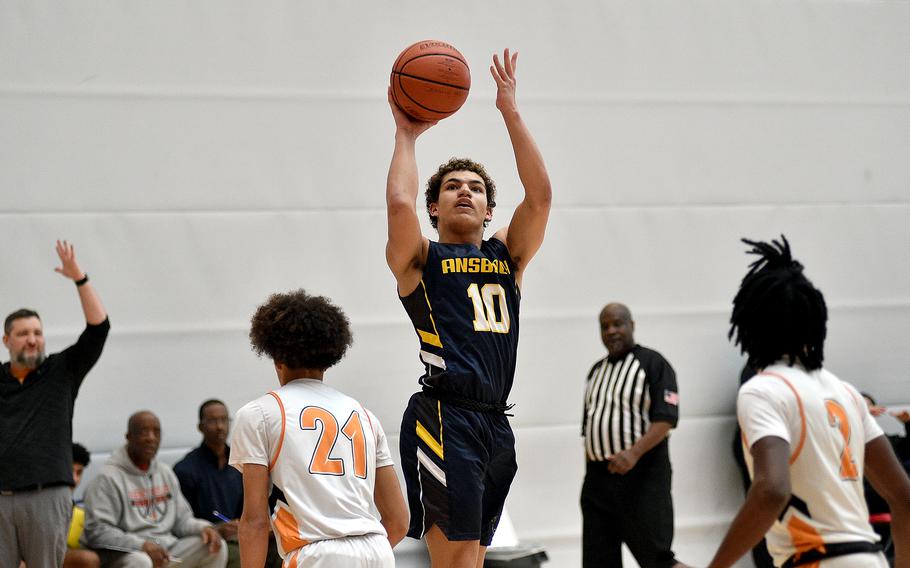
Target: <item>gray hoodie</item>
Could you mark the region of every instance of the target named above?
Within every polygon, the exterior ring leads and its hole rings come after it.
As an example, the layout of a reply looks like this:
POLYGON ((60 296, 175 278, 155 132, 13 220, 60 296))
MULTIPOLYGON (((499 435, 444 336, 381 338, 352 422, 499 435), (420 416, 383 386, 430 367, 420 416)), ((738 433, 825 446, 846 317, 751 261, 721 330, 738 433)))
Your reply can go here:
POLYGON ((208 521, 194 518, 192 510, 180 490, 179 481, 171 468, 153 458, 147 470, 143 472, 130 460, 125 445, 116 450, 98 475, 87 486, 84 497, 85 515, 85 524, 82 542, 85 546, 101 549, 111 547, 141 550, 143 543, 149 540, 169 549, 179 538, 198 535, 204 527, 211 526, 208 521))

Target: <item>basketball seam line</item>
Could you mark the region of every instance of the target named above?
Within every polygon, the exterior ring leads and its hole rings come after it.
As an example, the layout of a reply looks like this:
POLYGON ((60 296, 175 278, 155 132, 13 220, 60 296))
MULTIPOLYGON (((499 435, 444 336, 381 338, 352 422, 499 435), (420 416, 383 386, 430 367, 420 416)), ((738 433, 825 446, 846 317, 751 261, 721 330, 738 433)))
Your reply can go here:
MULTIPOLYGON (((415 105, 427 111, 438 114, 445 114, 447 117, 456 111, 445 111, 433 109, 422 104, 412 97, 404 88, 399 80, 398 88, 400 89, 402 95, 406 97, 415 105)), ((394 94, 396 89, 392 88, 393 98, 396 102, 401 107, 397 99, 394 94)), ((395 74, 401 76, 401 73, 392 72, 395 74)))
POLYGON ((469 91, 469 87, 463 87, 429 79, 397 71, 392 71, 393 75, 397 75, 407 77, 413 79, 419 80, 438 85, 445 86, 460 90, 469 91))

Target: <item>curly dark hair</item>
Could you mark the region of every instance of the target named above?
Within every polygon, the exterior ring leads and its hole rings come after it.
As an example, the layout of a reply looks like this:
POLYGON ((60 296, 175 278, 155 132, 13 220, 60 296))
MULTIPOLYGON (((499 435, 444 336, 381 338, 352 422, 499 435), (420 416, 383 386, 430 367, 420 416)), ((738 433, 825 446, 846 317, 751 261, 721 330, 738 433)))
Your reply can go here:
MULTIPOLYGON (((483 165, 466 158, 460 158, 452 157, 448 162, 441 164, 435 173, 429 178, 425 192, 427 212, 433 229, 438 228, 438 218, 429 214, 431 204, 438 202, 441 185, 442 181, 446 174, 455 171, 472 171, 482 178, 485 186, 488 206, 492 210, 496 205, 495 199, 496 191, 495 184, 486 171, 483 165)), ((489 221, 484 221, 484 227, 488 225, 489 221)))
POLYGON ((349 321, 342 310, 333 304, 326 297, 309 295, 302 288, 291 292, 272 294, 265 303, 258 307, 251 321, 250 340, 254 352, 261 356, 265 354, 275 361, 294 369, 301 368, 325 370, 341 360, 353 341, 349 321))
POLYGON ((826 336, 827 308, 822 294, 803 273, 803 265, 792 258, 789 243, 782 234, 780 242, 774 239, 771 243, 741 239, 752 248, 747 252, 760 257, 752 263, 734 299, 728 337, 733 338, 743 352, 748 354, 748 365, 759 370, 787 356, 791 365, 799 360, 808 371, 820 369, 824 358, 824 343, 826 336))

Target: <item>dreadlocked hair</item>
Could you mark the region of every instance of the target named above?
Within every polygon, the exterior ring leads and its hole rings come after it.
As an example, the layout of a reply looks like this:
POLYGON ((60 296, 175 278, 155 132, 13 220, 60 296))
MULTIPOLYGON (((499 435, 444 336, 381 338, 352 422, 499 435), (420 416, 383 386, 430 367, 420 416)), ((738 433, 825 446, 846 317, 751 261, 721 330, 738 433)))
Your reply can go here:
POLYGON ((746 253, 757 255, 758 259, 751 263, 734 299, 728 338, 735 338, 734 344, 739 345, 742 352, 748 354, 748 365, 759 370, 782 359, 788 359, 791 366, 798 360, 809 371, 820 369, 824 358, 823 350, 826 333, 827 310, 823 295, 803 274, 803 265, 792 258, 788 240, 781 234, 781 242, 773 239, 771 243, 741 239, 752 248, 746 253))

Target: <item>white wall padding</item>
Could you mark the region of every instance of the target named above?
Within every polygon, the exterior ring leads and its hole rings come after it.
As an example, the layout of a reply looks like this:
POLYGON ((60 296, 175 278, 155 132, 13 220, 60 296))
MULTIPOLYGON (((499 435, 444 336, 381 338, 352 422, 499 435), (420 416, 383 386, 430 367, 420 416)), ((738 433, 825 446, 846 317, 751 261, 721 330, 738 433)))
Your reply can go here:
POLYGON ((394 138, 385 88, 397 52, 420 38, 446 39, 465 53, 473 72, 472 92, 464 108, 420 138, 418 152, 421 179, 452 155, 470 156, 486 163, 501 192, 493 226, 505 225, 522 194, 508 138, 494 105, 495 88, 487 70, 492 53, 507 46, 519 50, 518 99, 549 165, 555 199, 546 242, 525 276, 521 346, 513 397, 520 468, 508 506, 518 535, 560 548, 559 565, 578 565, 581 520, 577 502, 584 465, 578 429, 585 372, 602 353, 595 316, 604 302, 625 301, 636 315, 638 340, 664 353, 679 374, 682 420, 672 439, 679 549, 688 563, 705 564, 742 497, 728 448, 741 358, 726 338, 730 302, 749 261, 739 237, 773 238, 784 232, 831 306, 828 367, 889 404, 910 402, 906 394, 910 324, 910 67, 910 4, 901 2, 531 1, 436 3, 408 0, 396 3, 205 0, 198 2, 6 0, 0 4, 0 293, 5 313, 26 304, 43 313, 52 351, 66 347, 82 327, 73 286, 54 274, 53 239, 70 238, 109 310, 113 326, 106 352, 85 383, 76 406, 75 437, 99 455, 122 443, 127 415, 144 407, 162 417, 165 449, 173 453, 198 443, 195 410, 204 398, 222 397, 232 410, 277 384, 271 366, 248 350, 248 318, 270 292, 300 287, 331 297, 345 308, 354 325, 355 346, 326 379, 364 400, 396 440, 401 412, 420 372, 416 342, 385 263, 384 182, 394 138))

